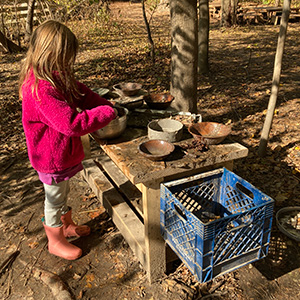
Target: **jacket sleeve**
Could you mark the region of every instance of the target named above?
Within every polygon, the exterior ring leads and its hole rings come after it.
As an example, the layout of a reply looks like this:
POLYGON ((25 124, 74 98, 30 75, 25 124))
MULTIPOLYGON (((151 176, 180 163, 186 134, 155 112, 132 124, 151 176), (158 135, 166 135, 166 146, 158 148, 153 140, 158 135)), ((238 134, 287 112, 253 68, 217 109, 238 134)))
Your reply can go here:
POLYGON ((95 107, 91 109, 86 109, 80 112, 78 112, 76 108, 69 105, 64 99, 62 95, 55 90, 52 86, 45 84, 41 84, 39 88, 39 96, 40 100, 37 100, 38 108, 42 123, 43 122, 57 131, 68 136, 81 136, 95 131, 105 126, 115 118, 115 113, 111 105, 103 105, 95 107))
POLYGON ((85 85, 83 83, 77 82, 80 92, 85 95, 77 102, 78 107, 83 110, 88 109, 94 108, 101 105, 106 105, 113 106, 112 103, 98 95, 98 94, 94 92, 85 85))

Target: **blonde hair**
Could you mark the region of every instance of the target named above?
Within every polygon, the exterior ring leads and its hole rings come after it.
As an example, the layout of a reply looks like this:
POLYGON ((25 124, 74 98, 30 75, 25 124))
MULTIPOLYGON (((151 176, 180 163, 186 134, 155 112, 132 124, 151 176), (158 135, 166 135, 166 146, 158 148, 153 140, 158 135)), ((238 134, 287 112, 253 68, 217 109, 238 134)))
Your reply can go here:
POLYGON ((74 71, 74 65, 78 50, 78 41, 76 37, 68 27, 57 21, 53 20, 48 20, 37 27, 31 37, 29 48, 25 59, 22 65, 20 74, 19 91, 20 98, 22 99, 22 86, 24 81, 31 72, 33 72, 35 79, 35 83, 32 89, 33 94, 35 92, 38 98, 37 88, 39 80, 45 80, 49 82, 57 89, 64 94, 68 103, 71 103, 73 98, 77 98, 81 95, 75 80, 74 71))

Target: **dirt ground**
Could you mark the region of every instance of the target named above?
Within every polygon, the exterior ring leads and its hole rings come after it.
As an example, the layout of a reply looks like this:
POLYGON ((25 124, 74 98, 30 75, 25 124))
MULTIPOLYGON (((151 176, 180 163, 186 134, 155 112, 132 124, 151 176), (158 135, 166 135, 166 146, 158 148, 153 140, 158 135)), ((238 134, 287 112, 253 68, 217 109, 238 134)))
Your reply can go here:
MULTIPOLYGON (((47 252, 47 240, 40 220, 43 212, 43 190, 35 171, 31 167, 27 157, 25 139, 21 122, 21 104, 17 97, 18 72, 24 53, 16 55, 0 54, 0 155, 0 173, 1 179, 0 202, 0 299, 141 299, 157 300, 172 299, 234 299, 273 300, 299 299, 300 266, 299 243, 287 237, 278 230, 275 220, 275 214, 281 207, 300 206, 300 139, 299 112, 300 108, 299 71, 300 63, 298 47, 299 23, 289 24, 283 64, 280 89, 266 158, 261 158, 257 156, 260 134, 269 100, 279 26, 250 25, 224 29, 220 29, 216 22, 212 22, 210 34, 210 76, 198 76, 198 107, 204 121, 215 121, 232 124, 231 139, 245 145, 249 150, 248 157, 235 163, 234 172, 247 180, 275 200, 273 225, 268 256, 264 259, 217 278, 206 284, 199 284, 182 263, 150 287, 143 269, 80 173, 71 179, 71 188, 69 204, 73 209, 74 221, 91 225, 92 231, 91 236, 73 240, 75 244, 83 248, 84 255, 76 261, 67 261, 51 255, 47 252)), ((78 78, 90 87, 107 87, 124 80, 137 80, 149 91, 169 90, 169 67, 170 59, 169 16, 167 10, 158 11, 153 18, 153 31, 157 58, 155 66, 151 65, 147 50, 147 38, 143 23, 140 5, 129 2, 115 2, 112 6, 112 17, 108 23, 88 28, 87 23, 69 24, 79 38, 81 46, 77 67, 78 78)), ((100 150, 98 146, 92 143, 92 155, 97 156, 100 150)))

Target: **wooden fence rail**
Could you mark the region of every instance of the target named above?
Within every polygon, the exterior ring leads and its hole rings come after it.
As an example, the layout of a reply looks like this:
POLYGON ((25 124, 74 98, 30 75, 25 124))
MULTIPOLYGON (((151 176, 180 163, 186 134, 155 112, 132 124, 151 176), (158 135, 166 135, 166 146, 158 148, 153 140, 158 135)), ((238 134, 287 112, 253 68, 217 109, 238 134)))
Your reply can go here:
MULTIPOLYGON (((0 5, 0 13, 2 17, 2 22, 5 22, 5 24, 11 24, 22 23, 26 21, 28 7, 27 0, 20 0, 18 1, 11 1, 12 3, 10 4, 0 5)), ((35 4, 34 19, 34 23, 43 17, 46 18, 51 18, 52 16, 52 7, 47 2, 43 1, 36 1, 35 4)))

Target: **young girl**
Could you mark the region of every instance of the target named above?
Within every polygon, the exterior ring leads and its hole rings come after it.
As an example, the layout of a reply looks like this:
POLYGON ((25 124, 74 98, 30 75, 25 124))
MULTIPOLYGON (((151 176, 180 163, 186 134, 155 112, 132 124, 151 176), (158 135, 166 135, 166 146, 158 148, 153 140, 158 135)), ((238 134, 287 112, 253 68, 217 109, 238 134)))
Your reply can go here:
POLYGON ((40 179, 43 183, 45 192, 44 212, 45 216, 43 223, 48 240, 48 249, 51 254, 70 260, 78 259, 82 254, 82 250, 67 241, 67 237, 88 235, 90 231, 89 226, 76 226, 71 217, 71 210, 67 205, 67 198, 69 190, 69 179, 83 168, 81 162, 84 157, 83 147, 81 141, 81 136, 97 130, 105 126, 116 117, 117 110, 113 108, 111 103, 90 90, 84 85, 75 80, 74 73, 74 64, 78 49, 78 42, 74 34, 64 25, 56 21, 48 20, 35 29, 32 35, 29 48, 21 69, 19 93, 22 100, 22 120, 27 144, 29 160, 38 173, 40 179))

